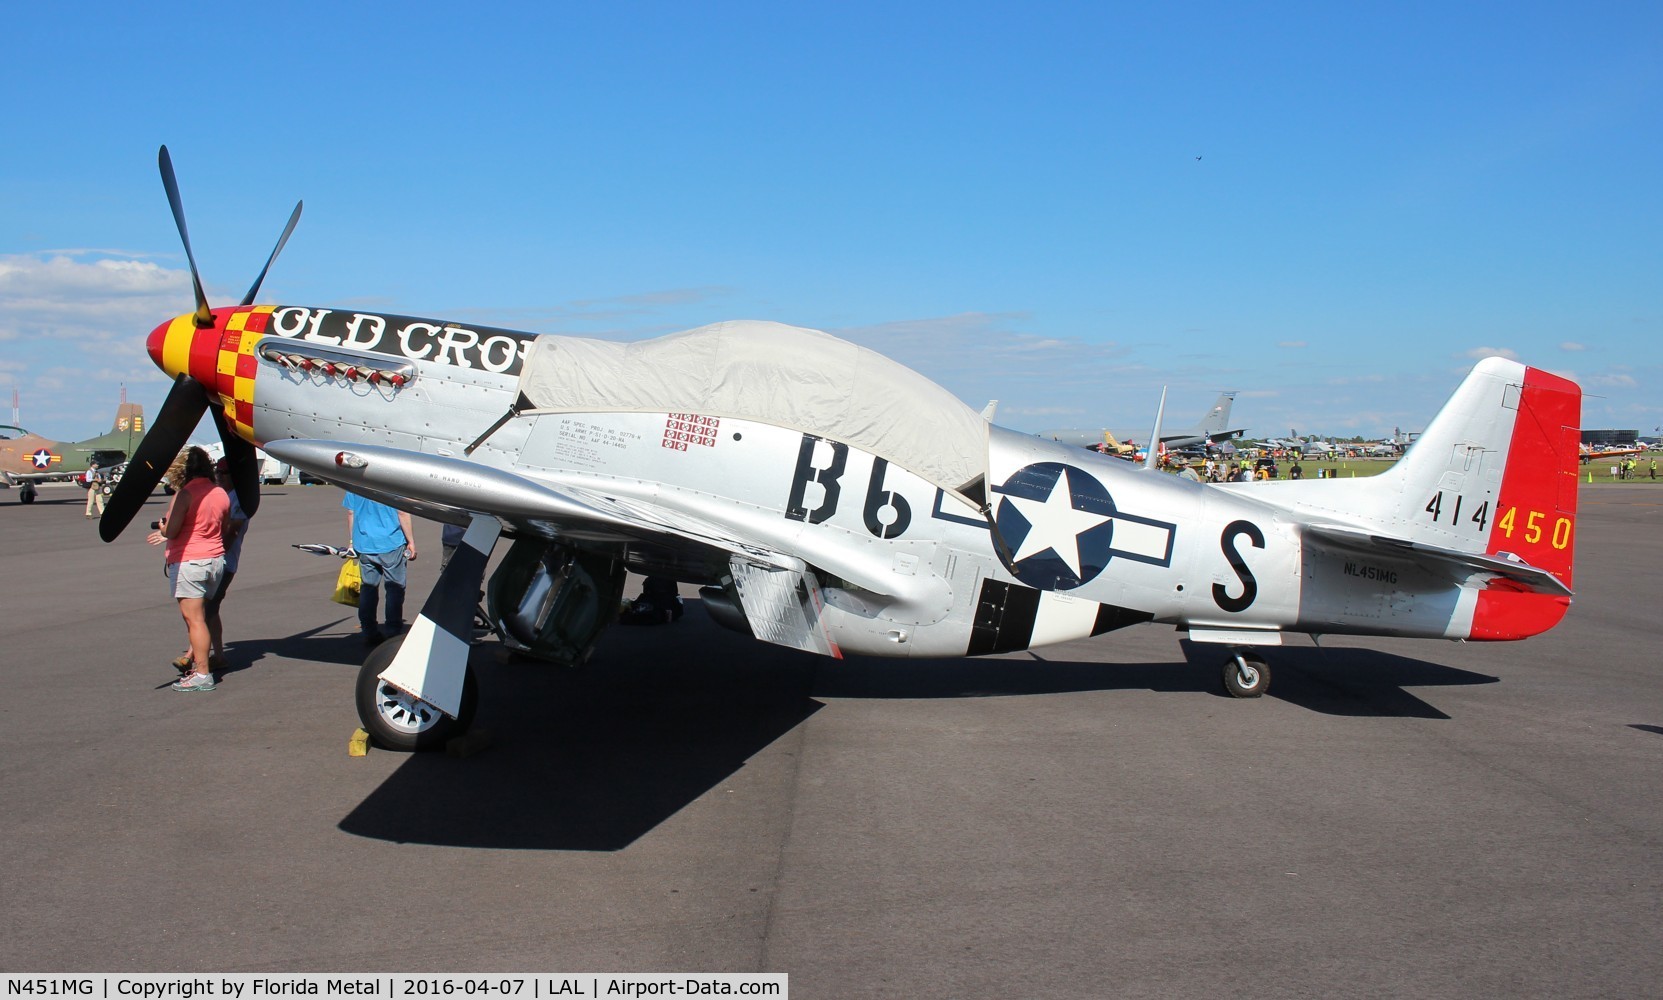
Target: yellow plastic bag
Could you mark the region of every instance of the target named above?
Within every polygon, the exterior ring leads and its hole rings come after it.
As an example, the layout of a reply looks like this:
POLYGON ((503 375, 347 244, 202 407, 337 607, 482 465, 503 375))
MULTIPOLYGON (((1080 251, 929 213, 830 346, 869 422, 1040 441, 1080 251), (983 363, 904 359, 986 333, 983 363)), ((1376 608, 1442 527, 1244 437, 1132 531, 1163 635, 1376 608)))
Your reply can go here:
POLYGON ((334 602, 353 607, 358 607, 361 582, 360 568, 357 559, 348 559, 343 562, 341 570, 338 576, 333 598, 334 602))

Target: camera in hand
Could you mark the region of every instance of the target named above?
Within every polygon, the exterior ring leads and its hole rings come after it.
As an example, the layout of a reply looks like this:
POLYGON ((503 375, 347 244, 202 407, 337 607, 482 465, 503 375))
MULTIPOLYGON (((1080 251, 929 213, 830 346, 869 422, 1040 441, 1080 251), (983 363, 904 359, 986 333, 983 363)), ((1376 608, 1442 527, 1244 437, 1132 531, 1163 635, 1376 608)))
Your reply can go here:
POLYGON ((157 520, 150 523, 151 529, 156 530, 160 530, 162 526, 161 521, 157 520))

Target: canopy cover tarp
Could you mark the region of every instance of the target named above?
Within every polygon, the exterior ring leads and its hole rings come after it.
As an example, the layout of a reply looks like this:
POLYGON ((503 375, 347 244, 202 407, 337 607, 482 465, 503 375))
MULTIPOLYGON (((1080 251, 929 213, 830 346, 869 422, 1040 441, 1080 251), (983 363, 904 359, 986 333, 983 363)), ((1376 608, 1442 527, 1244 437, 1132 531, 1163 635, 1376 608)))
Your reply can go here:
POLYGON ((909 470, 942 488, 961 494, 986 473, 988 424, 980 414, 922 375, 875 352, 823 332, 765 321, 728 321, 641 342, 625 343, 548 335, 532 341, 521 375, 521 392, 539 412, 683 412, 751 420, 807 432, 857 447, 909 470))

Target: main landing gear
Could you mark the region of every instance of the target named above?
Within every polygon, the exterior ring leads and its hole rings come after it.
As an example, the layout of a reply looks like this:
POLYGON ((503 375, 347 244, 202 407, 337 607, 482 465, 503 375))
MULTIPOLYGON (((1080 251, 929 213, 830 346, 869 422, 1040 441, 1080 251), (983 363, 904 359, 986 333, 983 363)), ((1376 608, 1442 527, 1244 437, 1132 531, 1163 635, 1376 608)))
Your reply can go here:
POLYGON ((408 752, 442 748, 448 740, 466 733, 471 726, 477 705, 477 685, 472 669, 465 673, 459 712, 455 718, 381 679, 380 674, 389 666, 406 637, 400 634, 383 642, 372 651, 360 670, 355 695, 357 710, 366 731, 376 745, 385 749, 408 752))
POLYGON ((1250 698, 1262 696, 1268 689, 1271 679, 1271 672, 1266 660, 1255 653, 1237 649, 1224 661, 1222 671, 1223 682, 1226 693, 1237 698, 1250 698))
MULTIPOLYGON (((363 664, 356 684, 355 701, 361 723, 377 747, 405 752, 441 748, 470 729, 477 705, 477 683, 469 664, 477 607, 489 555, 502 529, 494 518, 475 516, 408 632, 377 645, 363 664)), ((567 666, 584 662, 602 631, 616 618, 626 575, 624 564, 607 557, 581 555, 547 539, 518 538, 491 580, 487 615, 506 647, 526 657, 567 666)))

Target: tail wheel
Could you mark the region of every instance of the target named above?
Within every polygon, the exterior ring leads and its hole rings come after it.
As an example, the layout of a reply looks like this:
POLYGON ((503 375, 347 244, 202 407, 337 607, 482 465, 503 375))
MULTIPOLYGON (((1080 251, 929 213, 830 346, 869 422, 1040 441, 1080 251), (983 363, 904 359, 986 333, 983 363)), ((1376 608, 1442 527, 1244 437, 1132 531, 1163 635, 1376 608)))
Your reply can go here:
POLYGON ((378 675, 387 668, 403 643, 405 636, 397 636, 382 643, 369 654, 360 670, 356 688, 356 705, 361 722, 373 742, 383 749, 406 752, 443 748, 446 742, 467 732, 471 726, 477 705, 477 684, 471 668, 465 675, 459 715, 453 719, 437 708, 381 680, 378 675))
POLYGON ((1252 653, 1238 653, 1225 661, 1223 667, 1223 682, 1226 693, 1236 698, 1250 698, 1262 696, 1268 689, 1271 679, 1271 672, 1267 662, 1262 657, 1252 653))

